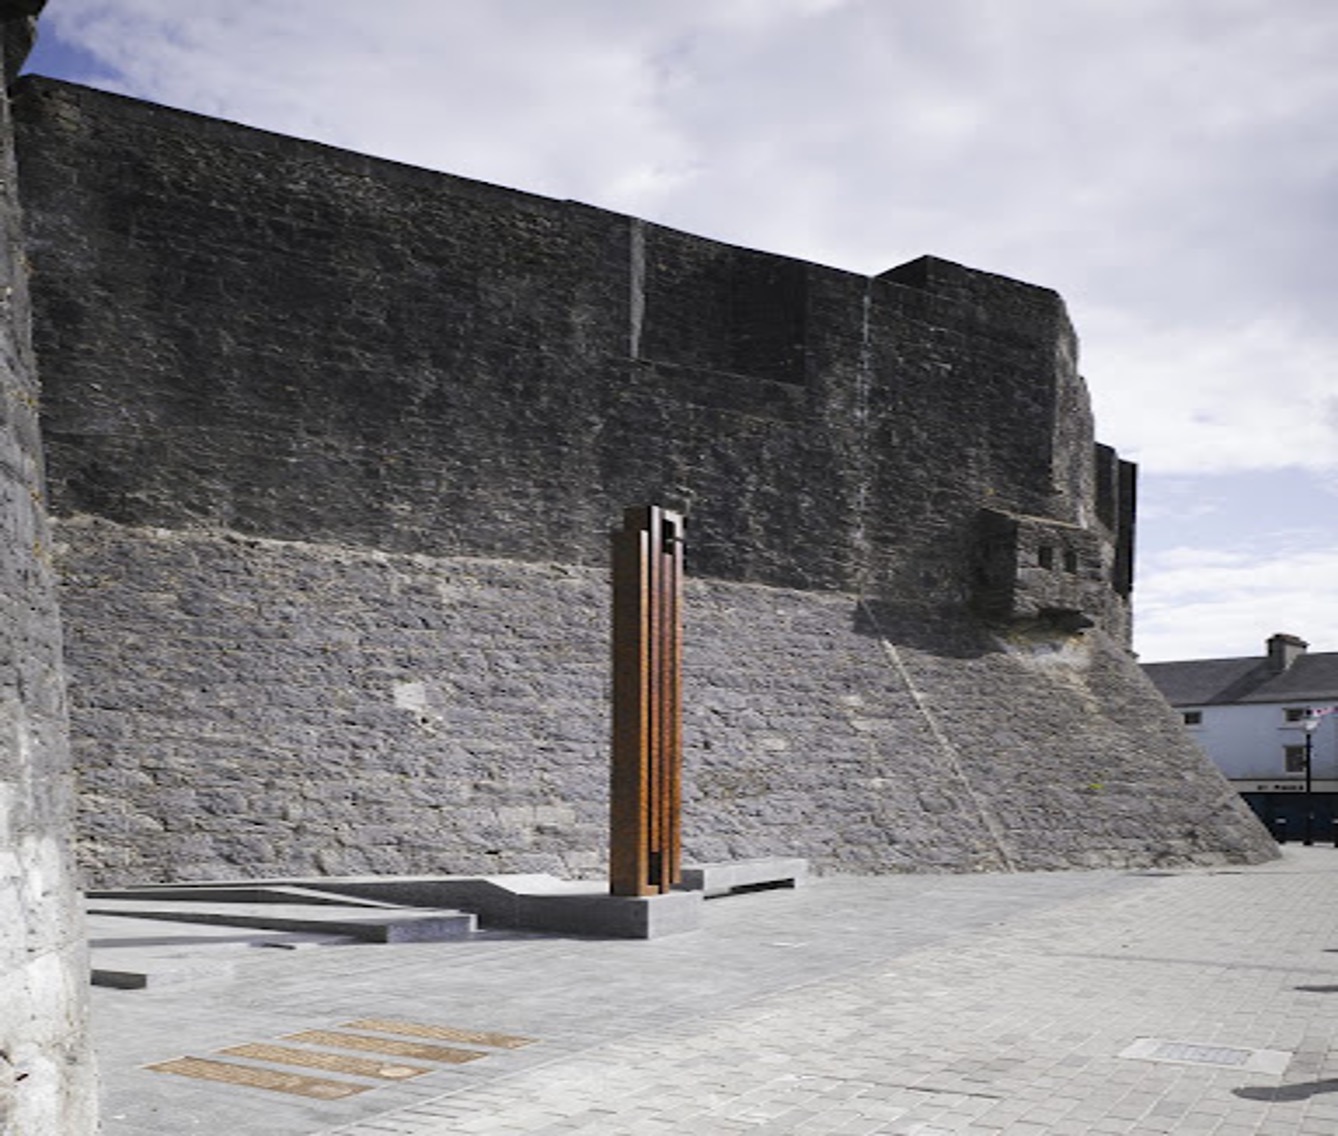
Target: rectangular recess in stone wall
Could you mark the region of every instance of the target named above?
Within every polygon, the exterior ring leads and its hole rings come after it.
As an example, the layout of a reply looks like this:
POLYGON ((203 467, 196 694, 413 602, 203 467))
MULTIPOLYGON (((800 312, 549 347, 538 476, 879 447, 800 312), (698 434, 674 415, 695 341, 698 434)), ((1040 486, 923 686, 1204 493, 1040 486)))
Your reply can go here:
POLYGON ((1109 530, 1114 531, 1116 527, 1117 501, 1118 493, 1119 463, 1118 454, 1110 447, 1099 443, 1094 446, 1094 457, 1097 519, 1109 530))
POLYGON ((804 262, 718 243, 656 226, 644 226, 644 325, 640 334, 639 354, 649 360, 793 383, 804 382, 807 274, 804 262))
POLYGON ((1135 463, 1121 460, 1118 464, 1117 474, 1118 498, 1116 533, 1116 549, 1112 583, 1117 593, 1126 598, 1132 593, 1134 580, 1135 550, 1135 522, 1137 503, 1137 467, 1135 463))
POLYGON ((1133 549, 1137 470, 1133 463, 1122 461, 1111 447, 1099 444, 1095 448, 1097 518, 1115 536, 1115 552, 1110 581, 1117 594, 1127 598, 1132 591, 1134 566, 1133 549))

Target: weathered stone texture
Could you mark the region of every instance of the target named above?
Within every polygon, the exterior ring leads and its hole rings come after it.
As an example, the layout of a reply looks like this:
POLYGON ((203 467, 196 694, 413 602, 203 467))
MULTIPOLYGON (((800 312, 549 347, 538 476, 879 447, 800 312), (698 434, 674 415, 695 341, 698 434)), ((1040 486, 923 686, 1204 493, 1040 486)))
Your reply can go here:
MULTIPOLYGON (((0 92, 0 1134, 57 1133, 79 1136, 93 1130, 93 1087, 85 1036, 87 964, 70 852, 72 800, 59 623, 43 499, 42 461, 37 420, 38 387, 30 340, 28 286, 22 249, 7 101, 0 92)), ((31 30, 11 5, 0 5, 0 52, 13 67, 25 51, 31 30)))
POLYGON ((44 413, 55 509, 140 525, 202 527, 402 551, 603 564, 605 529, 626 503, 653 499, 691 512, 694 573, 718 578, 891 593, 923 605, 959 604, 970 591, 980 505, 1091 525, 1092 435, 1068 320, 1055 293, 927 258, 872 279, 677 233, 611 213, 395 165, 49 81, 26 79, 18 97, 33 255, 38 267, 39 348, 53 372, 44 413))
POLYGON ((328 547, 123 530, 105 523, 62 524, 69 618, 80 627, 67 646, 78 716, 88 861, 107 879, 432 870, 588 870, 604 836, 599 769, 607 740, 597 724, 607 673, 603 609, 592 597, 589 572, 478 560, 445 563, 328 547))
POLYGON ((86 861, 101 879, 376 871, 602 870, 605 819, 607 531, 628 504, 656 502, 688 513, 687 855, 808 855, 825 870, 960 869, 1267 857, 1269 840, 1173 725, 1127 653, 1132 472, 1095 444, 1072 328, 1054 292, 925 257, 872 279, 677 233, 627 217, 384 162, 46 80, 25 79, 16 96, 53 507, 60 517, 86 861))
MULTIPOLYGON (((59 525, 84 818, 85 860, 105 882, 319 873, 548 871, 571 876, 602 874, 607 841, 607 574, 599 569, 475 559, 442 559, 247 538, 130 529, 87 518, 59 525)), ((1124 682, 1125 653, 1103 635, 1000 643, 968 625, 905 627, 845 596, 694 579, 686 594, 685 855, 696 860, 802 854, 823 871, 960 870, 1206 861, 1257 854, 1252 829, 1226 784, 1201 777, 1201 760, 1152 688, 1124 682)))

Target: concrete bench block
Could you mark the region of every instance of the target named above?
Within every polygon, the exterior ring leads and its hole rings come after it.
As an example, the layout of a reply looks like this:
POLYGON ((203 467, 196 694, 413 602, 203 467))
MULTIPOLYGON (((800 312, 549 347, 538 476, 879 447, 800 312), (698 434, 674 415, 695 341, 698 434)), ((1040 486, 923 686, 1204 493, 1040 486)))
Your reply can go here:
POLYGON ((760 858, 747 860, 689 865, 682 869, 682 889, 703 893, 706 897, 718 896, 740 891, 797 886, 807 875, 808 861, 801 858, 760 858))

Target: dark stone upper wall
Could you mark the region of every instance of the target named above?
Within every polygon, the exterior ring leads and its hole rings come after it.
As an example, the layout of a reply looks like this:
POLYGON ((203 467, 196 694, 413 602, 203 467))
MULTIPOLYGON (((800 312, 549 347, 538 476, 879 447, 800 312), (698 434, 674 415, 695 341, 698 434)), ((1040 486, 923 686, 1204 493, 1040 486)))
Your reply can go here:
MULTIPOLYGON (((387 163, 63 85, 28 80, 19 96, 25 127, 24 192, 31 201, 41 353, 54 375, 45 410, 55 509, 132 523, 211 528, 422 552, 602 563, 603 534, 626 501, 676 497, 693 502, 696 570, 733 578, 765 577, 818 586, 835 583, 840 570, 792 543, 785 499, 811 492, 823 500, 840 494, 840 475, 821 436, 809 438, 815 400, 806 387, 692 367, 692 330, 658 318, 659 290, 646 297, 647 341, 663 358, 631 358, 633 222, 625 217, 387 163), (739 544, 732 534, 761 527, 766 538, 739 544)), ((838 527, 817 542, 824 550, 848 541, 838 527)))
POLYGON ((980 507, 1096 525, 1091 423, 1064 306, 1055 293, 926 257, 874 279, 705 240, 607 212, 385 162, 52 81, 26 78, 16 95, 42 360, 48 376, 45 427, 57 513, 99 515, 123 524, 209 529, 427 553, 602 564, 606 530, 627 502, 654 500, 690 511, 693 574, 803 588, 859 590, 929 607, 961 606, 976 587, 980 507))

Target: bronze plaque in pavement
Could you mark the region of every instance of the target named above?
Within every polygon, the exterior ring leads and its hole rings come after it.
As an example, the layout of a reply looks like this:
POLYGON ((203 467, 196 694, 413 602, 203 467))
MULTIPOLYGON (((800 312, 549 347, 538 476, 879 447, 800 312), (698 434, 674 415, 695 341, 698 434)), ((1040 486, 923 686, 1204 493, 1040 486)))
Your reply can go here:
POLYGON ((285 1036, 286 1040, 387 1054, 396 1056, 454 1064, 460 1064, 486 1057, 485 1053, 475 1051, 352 1034, 329 1030, 312 1030, 285 1036))
POLYGON ((431 1072, 428 1067, 389 1063, 373 1059, 259 1043, 249 1043, 220 1050, 223 1054, 282 1064, 324 1069, 330 1071, 389 1080, 403 1080, 431 1072))
POLYGON ((147 1066, 146 1069, 211 1081, 242 1085, 324 1100, 335 1100, 365 1092, 372 1086, 323 1079, 189 1056, 147 1066))
POLYGON ((510 1049, 518 1048, 532 1043, 535 1039, 484 1031, 474 1031, 444 1026, 430 1025, 391 1019, 361 1019, 344 1023, 342 1028, 369 1030, 377 1032, 510 1049))

